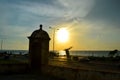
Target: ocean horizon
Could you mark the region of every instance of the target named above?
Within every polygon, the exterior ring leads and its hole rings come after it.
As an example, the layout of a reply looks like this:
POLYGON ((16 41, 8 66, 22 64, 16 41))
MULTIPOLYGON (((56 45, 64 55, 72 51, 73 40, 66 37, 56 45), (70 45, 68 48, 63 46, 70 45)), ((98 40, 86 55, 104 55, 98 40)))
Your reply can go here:
MULTIPOLYGON (((107 57, 110 51, 113 51, 111 50, 70 50, 69 52, 71 56, 91 56, 102 57, 104 57, 102 56, 107 57)), ((0 50, 0 53, 7 52, 7 53, 18 54, 28 54, 28 50, 0 50)), ((55 51, 58 53, 60 54, 58 55, 66 55, 65 51, 61 50, 59 51, 55 51)), ((120 56, 120 51, 118 51, 117 54, 118 55, 120 56)))

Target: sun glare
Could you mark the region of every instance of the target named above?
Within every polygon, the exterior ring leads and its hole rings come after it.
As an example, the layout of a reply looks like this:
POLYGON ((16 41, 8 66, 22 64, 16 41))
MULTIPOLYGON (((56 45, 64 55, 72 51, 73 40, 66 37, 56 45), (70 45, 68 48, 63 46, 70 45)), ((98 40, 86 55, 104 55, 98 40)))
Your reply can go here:
POLYGON ((66 42, 68 39, 68 35, 69 37, 68 31, 64 28, 63 28, 59 30, 58 29, 57 36, 58 41, 62 42, 66 42))

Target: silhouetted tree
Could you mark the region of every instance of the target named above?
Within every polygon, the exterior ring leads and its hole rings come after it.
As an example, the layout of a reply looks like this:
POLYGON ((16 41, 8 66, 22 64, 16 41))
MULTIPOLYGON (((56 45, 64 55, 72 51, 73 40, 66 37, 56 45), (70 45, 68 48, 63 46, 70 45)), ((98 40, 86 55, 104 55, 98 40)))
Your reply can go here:
POLYGON ((118 51, 117 49, 114 50, 109 52, 108 56, 110 57, 114 57, 116 55, 118 51))

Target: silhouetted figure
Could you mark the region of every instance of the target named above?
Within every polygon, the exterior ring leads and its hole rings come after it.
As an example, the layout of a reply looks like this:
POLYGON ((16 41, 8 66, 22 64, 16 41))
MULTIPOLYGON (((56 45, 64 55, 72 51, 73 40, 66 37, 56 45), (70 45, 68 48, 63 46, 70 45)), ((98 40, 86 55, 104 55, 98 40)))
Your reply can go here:
POLYGON ((118 51, 117 49, 113 51, 110 51, 108 55, 109 57, 113 57, 118 51))
POLYGON ((69 50, 73 47, 69 47, 71 48, 64 49, 66 53, 67 58, 70 58, 69 50))

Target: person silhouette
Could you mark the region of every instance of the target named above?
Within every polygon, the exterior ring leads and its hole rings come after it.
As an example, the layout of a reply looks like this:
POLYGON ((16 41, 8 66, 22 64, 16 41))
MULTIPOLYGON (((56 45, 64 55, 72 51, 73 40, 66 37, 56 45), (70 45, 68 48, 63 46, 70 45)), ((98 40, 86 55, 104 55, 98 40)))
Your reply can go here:
POLYGON ((67 53, 66 54, 67 58, 71 58, 70 57, 69 51, 72 47, 68 48, 63 50, 67 53))

